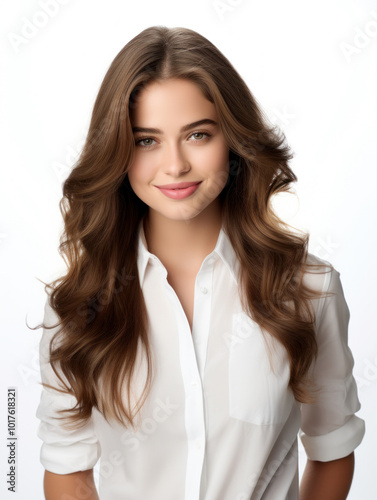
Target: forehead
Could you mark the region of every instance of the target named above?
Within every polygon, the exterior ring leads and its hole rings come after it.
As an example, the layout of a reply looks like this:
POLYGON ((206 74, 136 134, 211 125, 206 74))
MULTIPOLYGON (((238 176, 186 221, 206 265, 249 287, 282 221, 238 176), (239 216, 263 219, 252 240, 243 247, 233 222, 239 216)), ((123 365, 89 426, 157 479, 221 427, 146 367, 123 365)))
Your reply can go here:
POLYGON ((131 120, 133 125, 147 127, 145 126, 174 125, 179 126, 205 118, 216 120, 216 109, 213 103, 206 98, 200 88, 195 82, 185 79, 180 79, 176 78, 162 81, 154 81, 148 84, 139 92, 134 106, 131 111, 131 120))

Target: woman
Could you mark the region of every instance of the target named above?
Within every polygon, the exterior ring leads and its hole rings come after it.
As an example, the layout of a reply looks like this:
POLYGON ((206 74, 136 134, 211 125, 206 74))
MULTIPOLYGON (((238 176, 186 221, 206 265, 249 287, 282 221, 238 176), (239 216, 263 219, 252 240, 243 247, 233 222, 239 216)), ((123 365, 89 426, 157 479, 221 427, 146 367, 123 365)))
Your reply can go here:
POLYGON ((111 64, 96 99, 86 142, 80 158, 64 184, 61 206, 65 227, 60 247, 68 266, 66 275, 49 285, 41 343, 41 371, 44 387, 37 415, 41 421, 37 434, 43 441, 40 459, 46 470, 44 483, 46 500, 62 498, 98 498, 92 469, 101 456, 99 478, 100 500, 138 499, 271 500, 298 499, 297 434, 301 437, 309 459, 300 488, 300 499, 342 499, 347 497, 353 474, 354 451, 364 436, 364 422, 354 414, 360 407, 352 371, 353 359, 347 344, 348 310, 338 273, 331 264, 307 252, 308 235, 293 234, 271 209, 271 198, 297 180, 288 163, 292 156, 282 134, 269 126, 250 91, 226 58, 205 38, 186 28, 150 27, 127 43, 111 64))

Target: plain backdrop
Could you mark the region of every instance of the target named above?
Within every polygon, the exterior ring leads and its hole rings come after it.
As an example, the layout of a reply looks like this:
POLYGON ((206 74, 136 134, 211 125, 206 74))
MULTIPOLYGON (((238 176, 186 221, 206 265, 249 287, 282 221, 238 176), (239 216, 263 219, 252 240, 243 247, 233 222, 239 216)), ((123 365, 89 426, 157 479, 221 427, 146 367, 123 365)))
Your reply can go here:
MULTIPOLYGON (((366 436, 356 451, 356 468, 349 499, 354 500, 371 500, 376 498, 375 468, 377 387, 376 288, 377 275, 375 262, 377 217, 376 174, 377 3, 371 1, 323 0, 312 2, 288 0, 193 0, 186 2, 163 0, 116 1, 72 0, 1 0, 1 116, 1 214, 0 237, 1 271, 1 316, 0 467, 3 472, 0 481, 0 498, 42 499, 43 468, 39 461, 40 441, 36 435, 38 422, 35 415, 40 396, 38 350, 41 331, 27 329, 42 321, 45 293, 42 281, 49 282, 65 269, 57 250, 62 223, 58 205, 63 182, 82 147, 97 92, 110 63, 125 44, 143 29, 151 25, 182 26, 196 30, 214 43, 235 66, 272 122, 281 127, 295 155, 291 165, 298 178, 290 194, 280 196, 275 202, 278 214, 293 227, 310 233, 309 251, 331 262, 340 273, 346 299, 351 312, 349 343, 355 359, 354 371, 362 407, 358 415, 366 420, 366 436), (8 471, 7 424, 7 387, 17 387, 17 494, 8 493, 4 471, 8 471)), ((300 475, 305 462, 305 455, 300 445, 300 475)))

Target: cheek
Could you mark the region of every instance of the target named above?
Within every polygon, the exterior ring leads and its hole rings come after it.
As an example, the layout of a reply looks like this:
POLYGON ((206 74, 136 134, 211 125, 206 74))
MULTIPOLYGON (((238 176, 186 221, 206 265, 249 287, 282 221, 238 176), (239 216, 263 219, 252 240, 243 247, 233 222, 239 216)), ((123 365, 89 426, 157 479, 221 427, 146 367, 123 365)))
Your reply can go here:
POLYGON ((219 147, 214 149, 211 154, 207 156, 206 170, 209 180, 208 188, 209 192, 212 197, 217 197, 226 185, 228 179, 229 173, 229 156, 228 149, 223 147, 219 147))
POLYGON ((225 178, 224 184, 226 180, 229 173, 229 149, 222 145, 213 150, 207 159, 208 163, 207 164, 210 168, 211 173, 216 177, 220 179, 225 178))
POLYGON ((223 171, 229 168, 229 148, 224 142, 219 140, 220 141, 213 141, 211 145, 203 148, 203 150, 199 145, 196 152, 194 147, 194 150, 192 159, 194 165, 200 166, 203 170, 210 174, 216 172, 223 171))
POLYGON ((136 172, 136 170, 132 167, 133 168, 129 168, 127 174, 128 180, 133 191, 135 192, 135 188, 137 184, 137 178, 135 174, 136 172))
POLYGON ((128 176, 131 186, 147 182, 151 174, 151 170, 150 166, 147 161, 140 158, 136 158, 131 166, 128 171, 128 176))

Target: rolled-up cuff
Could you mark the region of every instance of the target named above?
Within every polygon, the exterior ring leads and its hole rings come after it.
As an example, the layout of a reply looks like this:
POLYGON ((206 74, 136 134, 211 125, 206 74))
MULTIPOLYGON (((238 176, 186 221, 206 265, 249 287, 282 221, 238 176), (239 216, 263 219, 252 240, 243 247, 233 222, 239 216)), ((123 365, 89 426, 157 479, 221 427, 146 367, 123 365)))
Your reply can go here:
POLYGON ((361 442, 365 433, 365 421, 355 415, 353 415, 343 426, 327 434, 318 436, 308 436, 301 429, 299 435, 306 452, 307 456, 310 460, 316 460, 325 462, 342 458, 352 453, 361 442))
POLYGON ((37 431, 37 436, 43 441, 40 453, 40 460, 45 469, 56 474, 66 474, 91 469, 97 462, 101 453, 100 445, 97 437, 94 431, 92 419, 84 425, 74 429, 67 429, 63 423, 55 419, 58 415, 57 410, 71 408, 74 404, 74 398, 69 395, 53 394, 52 391, 44 389, 42 393, 40 402, 36 414, 40 421, 37 431))
POLYGON ((68 474, 93 468, 100 456, 100 452, 98 443, 82 443, 65 446, 53 446, 43 442, 41 449, 40 456, 41 463, 45 469, 56 474, 68 474))

